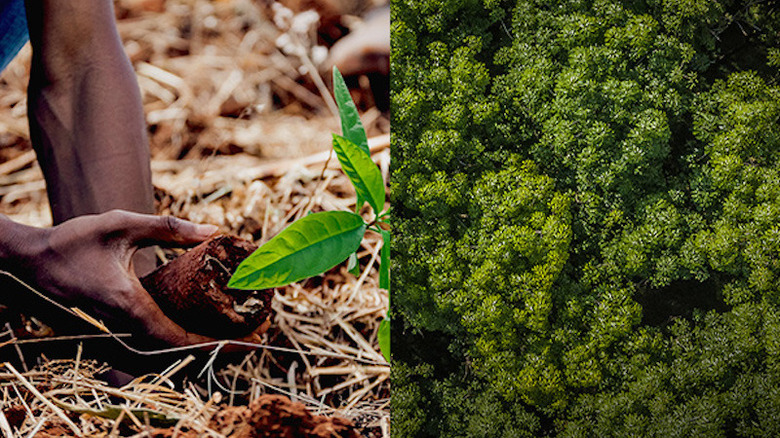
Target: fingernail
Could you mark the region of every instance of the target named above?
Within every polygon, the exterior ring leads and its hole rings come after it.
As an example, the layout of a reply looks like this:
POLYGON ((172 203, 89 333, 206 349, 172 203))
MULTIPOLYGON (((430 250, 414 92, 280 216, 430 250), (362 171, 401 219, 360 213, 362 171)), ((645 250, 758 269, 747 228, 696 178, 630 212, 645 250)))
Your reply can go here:
POLYGON ((202 225, 197 225, 196 232, 201 236, 205 238, 209 237, 215 233, 219 230, 218 226, 210 224, 200 224, 202 225))

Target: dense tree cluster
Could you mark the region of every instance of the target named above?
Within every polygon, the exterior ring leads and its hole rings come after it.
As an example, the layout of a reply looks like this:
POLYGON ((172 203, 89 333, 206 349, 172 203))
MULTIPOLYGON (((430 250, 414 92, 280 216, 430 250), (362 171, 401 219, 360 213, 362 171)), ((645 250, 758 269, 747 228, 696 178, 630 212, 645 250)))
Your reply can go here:
POLYGON ((644 1, 576 0, 557 2, 514 0, 401 0, 392 2, 393 203, 396 214, 393 350, 393 434, 400 437, 587 436, 780 436, 780 222, 780 5, 777 1, 649 0, 644 1))

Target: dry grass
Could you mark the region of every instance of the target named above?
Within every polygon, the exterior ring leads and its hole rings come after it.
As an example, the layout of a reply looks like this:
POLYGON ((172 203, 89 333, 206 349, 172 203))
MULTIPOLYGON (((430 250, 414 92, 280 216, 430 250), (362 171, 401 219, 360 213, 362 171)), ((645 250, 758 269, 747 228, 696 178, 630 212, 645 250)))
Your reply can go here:
MULTIPOLYGON (((329 159, 330 133, 340 129, 312 67, 323 60, 311 28, 299 33, 271 20, 271 8, 252 0, 126 0, 118 3, 120 32, 138 75, 150 132, 153 174, 159 213, 219 225, 221 229, 262 243, 294 220, 312 211, 354 209, 355 194, 335 159, 329 159), (289 48, 290 38, 277 43, 283 34, 292 35, 297 48, 289 48)), ((377 265, 381 238, 368 233, 360 251, 362 275, 354 277, 340 266, 321 277, 279 289, 273 302, 278 316, 265 338, 271 348, 259 348, 243 360, 217 368, 213 362, 178 364, 205 369, 200 384, 174 390, 167 379, 178 368, 139 380, 123 388, 111 388, 93 377, 102 365, 76 358, 65 362, 42 360, 42 367, 22 373, 6 365, 0 372, 0 404, 5 412, 12 406, 25 417, 13 432, 5 415, 0 415, 0 431, 28 437, 39 431, 58 427, 67 432, 94 436, 115 433, 141 433, 153 412, 168 415, 175 424, 203 431, 220 403, 243 403, 265 393, 283 393, 306 404, 316 413, 349 417, 377 436, 389 436, 389 366, 378 351, 376 331, 388 305, 388 293, 377 286, 377 265), (118 421, 93 415, 106 407, 108 396, 132 426, 118 427, 118 421)), ((17 221, 37 226, 51 225, 43 178, 30 149, 25 114, 25 92, 30 53, 27 47, 0 77, 0 212, 17 221)), ((388 179, 389 155, 389 120, 372 107, 362 117, 372 140, 373 157, 388 179)), ((7 359, 16 356, 14 345, 22 342, 7 331, 0 338, 0 351, 7 359)), ((355 12, 366 5, 341 5, 355 12)))

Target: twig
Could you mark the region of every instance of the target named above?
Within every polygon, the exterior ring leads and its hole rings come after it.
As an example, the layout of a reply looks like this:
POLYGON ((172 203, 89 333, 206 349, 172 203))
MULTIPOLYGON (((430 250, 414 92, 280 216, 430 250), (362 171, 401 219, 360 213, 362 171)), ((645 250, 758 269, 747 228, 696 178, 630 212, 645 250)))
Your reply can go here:
POLYGON ((140 421, 127 407, 128 406, 122 406, 122 412, 127 414, 127 417, 138 427, 142 429, 143 425, 140 421))
POLYGON ((35 152, 31 150, 26 152, 19 156, 0 164, 0 175, 4 175, 9 174, 26 166, 30 164, 35 160, 36 156, 35 152))
POLYGON ((76 383, 76 379, 78 378, 78 374, 80 362, 82 354, 82 350, 83 348, 82 343, 79 343, 77 349, 77 353, 76 357, 73 371, 74 377, 73 387, 75 391, 76 383))
MULTIPOLYGON (((272 389, 278 392, 286 395, 291 398, 297 396, 289 392, 270 384, 259 379, 253 378, 252 380, 262 385, 272 389)), ((307 397, 302 397, 301 395, 297 395, 301 400, 305 402, 324 409, 333 411, 335 408, 325 405, 317 400, 311 399, 307 397)))
POLYGON ((135 403, 138 407, 144 402, 145 402, 149 394, 156 390, 164 383, 169 380, 171 376, 175 374, 190 363, 195 359, 193 355, 188 355, 185 359, 181 361, 175 366, 169 370, 165 372, 158 378, 148 387, 141 391, 143 397, 135 403))
POLYGON ((4 362, 3 366, 11 372, 30 392, 57 415, 61 419, 66 423, 77 436, 81 436, 81 432, 79 428, 65 415, 63 411, 51 402, 45 397, 21 374, 8 362, 4 362))
POLYGON ((12 386, 19 400, 25 409, 27 414, 32 419, 36 418, 31 409, 20 393, 16 385, 12 382, 12 386))
POLYGON ((14 434, 3 411, 1 409, 0 411, 0 431, 2 431, 4 435, 5 436, 10 438, 14 436, 14 434))
MULTIPOLYGON (((183 346, 152 350, 143 350, 132 347, 104 326, 102 326, 108 334, 111 337, 128 350, 136 354, 149 356, 200 349, 210 347, 217 347, 227 345, 264 349, 288 352, 298 352, 298 350, 275 346, 239 341, 228 340, 208 342, 183 346)), ((82 317, 73 311, 78 308, 68 308, 47 297, 24 282, 9 272, 0 270, 0 274, 4 274, 16 280, 33 292, 42 297, 63 310, 80 317, 82 317)), ((308 352, 305 354, 318 355, 326 355, 330 357, 348 359, 378 365, 383 363, 357 357, 353 357, 341 354, 327 353, 318 352, 318 353, 308 352)))
POLYGON ((33 438, 41 428, 48 420, 45 416, 38 421, 35 426, 30 432, 27 436, 27 438, 33 438))
POLYGON ((69 308, 50 298, 34 288, 27 283, 8 271, 0 270, 0 274, 6 275, 16 281, 27 289, 34 293, 48 302, 65 311, 93 325, 105 333, 111 333, 103 324, 76 307, 69 308))
POLYGON ((376 263, 379 258, 381 247, 381 241, 379 241, 372 252, 372 256, 369 262, 364 269, 361 275, 353 287, 351 292, 345 304, 348 305, 352 302, 360 289, 361 285, 365 282, 366 278, 367 278, 372 266, 376 263))
POLYGON ((104 334, 78 335, 60 336, 56 337, 38 338, 18 340, 15 341, 16 344, 29 344, 45 342, 63 341, 80 340, 107 338, 115 338, 113 337, 124 338, 131 337, 132 335, 128 333, 113 333, 109 334, 104 334))
POLYGON ((126 410, 125 412, 124 408, 119 414, 115 421, 115 422, 109 434, 109 438, 117 437, 118 435, 118 428, 124 418, 126 410))
POLYGON ((229 394, 230 394, 229 399, 228 405, 233 407, 234 403, 234 396, 237 392, 236 391, 237 380, 239 375, 238 371, 242 369, 251 359, 251 358, 255 356, 255 352, 253 351, 246 355, 236 370, 233 377, 229 394))
POLYGON ((360 399, 366 395, 369 391, 383 382, 390 376, 386 375, 384 376, 379 376, 376 381, 369 385, 354 393, 350 397, 351 401, 350 402, 345 409, 348 410, 355 406, 360 399))
MULTIPOLYGON (((12 341, 16 341, 16 337, 10 325, 10 323, 6 322, 5 326, 7 330, 11 333, 12 338, 9 342, 13 344, 16 352, 19 358, 24 371, 24 372, 28 372, 29 370, 26 364, 26 361, 20 347, 19 348, 18 343, 12 341)), ((3 343, 2 346, 6 345, 6 343, 3 343)))

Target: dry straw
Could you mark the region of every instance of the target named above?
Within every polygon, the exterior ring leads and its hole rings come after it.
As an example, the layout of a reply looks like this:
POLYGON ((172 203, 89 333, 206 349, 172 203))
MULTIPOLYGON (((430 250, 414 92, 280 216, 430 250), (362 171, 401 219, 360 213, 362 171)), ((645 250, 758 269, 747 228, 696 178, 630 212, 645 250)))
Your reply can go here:
MULTIPOLYGON (((292 221, 312 211, 354 209, 355 195, 330 152, 330 133, 339 129, 316 67, 323 57, 309 28, 297 34, 273 21, 275 10, 253 0, 142 0, 117 1, 120 32, 137 73, 150 132, 153 177, 160 213, 218 225, 223 230, 263 243, 292 221)), ((368 233, 359 252, 362 274, 356 278, 341 266, 316 279, 278 289, 273 303, 277 316, 263 346, 239 361, 217 369, 214 361, 189 363, 182 351, 182 361, 156 376, 147 376, 121 388, 111 388, 95 378, 102 365, 77 358, 67 361, 42 361, 40 366, 22 373, 6 362, 0 370, 0 432, 26 438, 58 426, 65 433, 107 437, 121 433, 120 420, 141 435, 153 417, 167 418, 177 432, 186 428, 219 437, 207 426, 222 404, 232 404, 268 393, 284 394, 307 405, 316 414, 348 417, 378 436, 389 436, 389 366, 377 349, 376 331, 388 307, 387 292, 378 288, 377 269, 381 237, 368 233), (169 380, 184 367, 202 367, 205 385, 175 389, 169 380), (24 416, 21 426, 12 427, 6 415, 12 411, 24 416)), ((44 181, 30 148, 24 100, 30 53, 27 47, 0 77, 0 212, 26 224, 45 226, 50 224, 44 181)), ((362 115, 370 137, 372 157, 389 179, 389 120, 373 108, 362 115)), ((0 335, 0 351, 9 357, 30 342, 75 342, 79 337, 18 339, 9 331, 0 335)))

